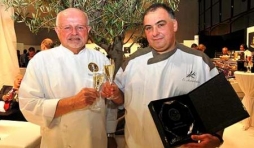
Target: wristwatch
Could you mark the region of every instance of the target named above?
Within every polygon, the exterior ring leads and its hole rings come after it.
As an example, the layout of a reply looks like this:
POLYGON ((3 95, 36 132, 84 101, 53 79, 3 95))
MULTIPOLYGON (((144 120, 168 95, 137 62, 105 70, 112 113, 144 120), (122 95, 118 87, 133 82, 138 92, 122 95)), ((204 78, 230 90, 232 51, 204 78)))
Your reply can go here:
POLYGON ((114 138, 115 137, 115 133, 108 133, 107 136, 109 138, 114 138))

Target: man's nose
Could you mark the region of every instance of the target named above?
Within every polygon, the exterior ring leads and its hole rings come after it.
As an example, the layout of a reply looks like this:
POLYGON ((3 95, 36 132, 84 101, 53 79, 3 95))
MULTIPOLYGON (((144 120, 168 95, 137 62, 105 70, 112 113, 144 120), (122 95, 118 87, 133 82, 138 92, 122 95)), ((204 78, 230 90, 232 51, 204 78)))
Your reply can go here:
POLYGON ((73 27, 71 31, 71 33, 76 35, 77 33, 78 32, 76 27, 73 27))
POLYGON ((158 29, 155 25, 152 30, 152 34, 153 36, 157 36, 159 32, 158 33, 158 29))

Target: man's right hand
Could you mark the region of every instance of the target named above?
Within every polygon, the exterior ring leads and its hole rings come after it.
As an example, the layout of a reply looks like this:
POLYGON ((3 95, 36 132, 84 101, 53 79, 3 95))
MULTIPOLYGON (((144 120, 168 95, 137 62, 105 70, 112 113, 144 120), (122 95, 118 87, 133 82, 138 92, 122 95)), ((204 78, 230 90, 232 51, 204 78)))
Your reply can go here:
POLYGON ((80 90, 80 92, 75 95, 71 97, 60 99, 57 106, 55 114, 55 118, 56 118, 63 115, 75 110, 80 109, 82 109, 91 105, 95 102, 97 97, 99 97, 98 92, 93 88, 84 88, 80 90))
POLYGON ((75 103, 75 109, 81 109, 88 106, 92 105, 96 100, 99 96, 98 92, 93 88, 83 88, 79 93, 75 95, 72 99, 75 103))
POLYGON ((12 99, 10 96, 10 94, 7 94, 2 96, 3 101, 11 101, 12 99))

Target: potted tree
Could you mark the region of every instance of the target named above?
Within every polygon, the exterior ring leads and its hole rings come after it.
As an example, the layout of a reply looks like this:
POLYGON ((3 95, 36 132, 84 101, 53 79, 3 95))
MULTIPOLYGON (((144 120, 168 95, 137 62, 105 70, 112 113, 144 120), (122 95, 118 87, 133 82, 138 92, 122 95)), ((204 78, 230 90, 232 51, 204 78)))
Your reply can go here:
POLYGON ((18 22, 24 22, 29 28, 31 32, 36 33, 42 28, 54 29, 56 14, 62 10, 71 7, 75 7, 85 11, 88 15, 90 19, 90 24, 92 28, 89 38, 93 43, 95 43, 104 49, 107 53, 109 57, 114 59, 116 64, 116 70, 119 68, 123 60, 123 53, 122 49, 124 44, 130 40, 134 40, 133 42, 137 41, 138 38, 142 36, 143 33, 141 28, 142 20, 142 15, 146 7, 152 3, 157 2, 162 2, 167 3, 171 6, 173 10, 177 10, 180 0, 2 0, 4 4, 10 7, 14 7, 15 11, 13 18, 18 22), (126 32, 130 33, 127 37, 126 32))

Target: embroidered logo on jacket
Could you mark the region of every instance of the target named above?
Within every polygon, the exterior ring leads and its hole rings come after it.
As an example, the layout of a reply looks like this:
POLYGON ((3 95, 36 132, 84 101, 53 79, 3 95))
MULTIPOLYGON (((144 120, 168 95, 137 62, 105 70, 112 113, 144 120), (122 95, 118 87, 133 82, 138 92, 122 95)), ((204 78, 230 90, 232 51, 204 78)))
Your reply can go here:
POLYGON ((186 77, 188 77, 186 78, 190 77, 194 79, 196 75, 195 72, 191 71, 186 77))
POLYGON ((199 83, 199 82, 196 78, 196 72, 192 71, 191 71, 185 76, 187 77, 183 78, 183 81, 194 82, 195 83, 199 83))

